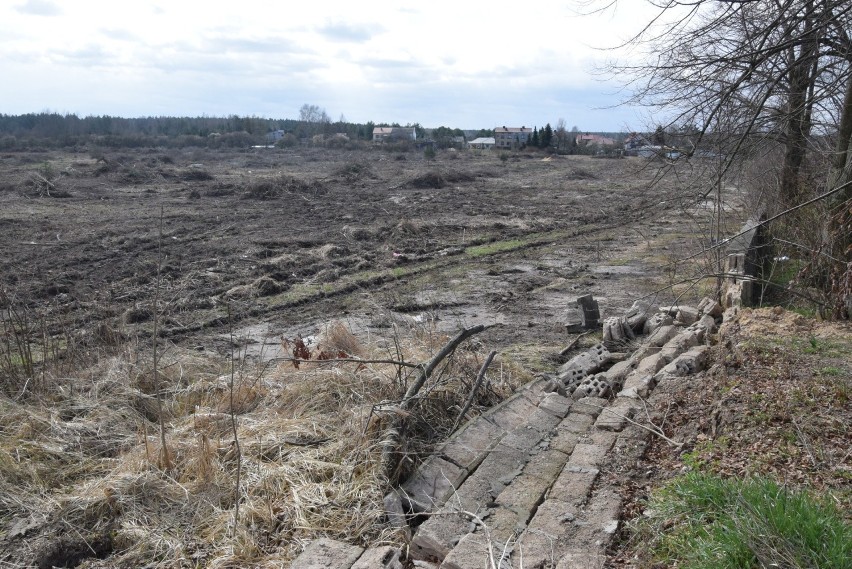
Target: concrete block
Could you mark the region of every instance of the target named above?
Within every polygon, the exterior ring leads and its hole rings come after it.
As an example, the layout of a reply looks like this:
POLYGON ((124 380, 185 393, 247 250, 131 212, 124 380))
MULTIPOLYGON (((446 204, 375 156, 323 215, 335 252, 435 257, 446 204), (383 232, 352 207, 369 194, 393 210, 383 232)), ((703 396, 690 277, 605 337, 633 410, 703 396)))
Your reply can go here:
POLYGON ((661 347, 678 333, 680 329, 679 327, 672 324, 661 326, 652 332, 648 337, 646 341, 647 345, 654 347, 661 347))
POLYGON ((697 307, 701 316, 708 315, 715 319, 721 317, 723 314, 724 310, 720 303, 717 301, 708 297, 704 297, 699 303, 697 307))
POLYGON ((680 321, 683 325, 688 326, 692 324, 698 320, 699 316, 699 312, 698 308, 693 307, 689 306, 680 306, 675 317, 676 321, 680 321))
POLYGON ((485 457, 489 451, 495 447, 507 432, 493 423, 477 418, 451 437, 439 450, 438 454, 461 467, 471 471, 477 467, 485 457))
POLYGON ((513 430, 503 437, 500 444, 525 452, 530 452, 545 438, 545 434, 534 428, 528 425, 523 425, 513 430))
MULTIPOLYGON (((564 428, 560 425, 555 434, 551 436, 549 449, 557 450, 567 455, 570 455, 578 441, 578 433, 564 428)), ((586 417, 591 421, 591 416, 583 415, 581 416, 586 417)))
POLYGON ((600 547, 601 552, 611 541, 619 526, 622 503, 620 496, 610 488, 603 488, 593 494, 586 507, 582 509, 577 521, 578 531, 569 538, 568 543, 572 548, 587 548, 593 550, 600 547))
POLYGON ((571 408, 571 413, 581 413, 596 417, 600 414, 601 409, 609 402, 605 399, 593 397, 584 397, 574 402, 571 408))
POLYGON ((407 522, 407 517, 403 508, 401 492, 396 490, 392 490, 383 499, 385 515, 390 526, 404 532, 406 536, 410 536, 410 528, 407 522))
POLYGON ((517 537, 525 528, 525 522, 521 521, 514 512, 501 508, 496 508, 482 521, 487 525, 488 531, 480 528, 474 533, 467 534, 450 552, 441 564, 439 569, 481 569, 488 566, 489 551, 493 549, 498 557, 507 545, 510 552, 517 537))
POLYGON ((472 523, 469 517, 457 511, 444 508, 439 512, 431 516, 422 524, 418 528, 410 543, 409 554, 413 559, 436 562, 440 563, 450 552, 472 529, 472 523))
POLYGON ((577 526, 573 523, 577 519, 578 511, 575 507, 557 500, 548 499, 539 508, 526 531, 522 535, 511 560, 519 566, 522 551, 524 567, 553 567, 566 548, 566 544, 571 535, 577 531, 577 526))
POLYGON ((521 473, 528 460, 528 452, 515 449, 501 444, 496 447, 483 461, 474 473, 470 475, 447 501, 444 507, 458 510, 477 511, 482 505, 493 501, 506 486, 521 473))
POLYGON ((534 428, 543 434, 547 434, 553 431, 561 421, 561 418, 541 408, 535 408, 527 417, 527 425, 534 428))
POLYGON ((608 369, 605 373, 607 379, 611 385, 615 383, 622 384, 624 379, 630 371, 633 371, 637 365, 637 360, 631 358, 614 364, 610 369, 608 369))
POLYGON ((661 327, 671 325, 673 321, 672 315, 662 312, 658 312, 647 319, 643 327, 643 334, 648 335, 652 334, 661 327))
POLYGON ((411 506, 416 512, 433 511, 440 507, 461 484, 468 475, 468 471, 434 454, 428 458, 413 475, 401 486, 404 491, 411 506))
POLYGON ((404 569, 400 560, 401 552, 398 548, 389 546, 380 547, 367 549, 357 561, 352 565, 351 569, 404 569))
POLYGON ((299 556, 292 563, 292 567, 302 569, 350 569, 362 554, 365 549, 328 538, 321 538, 311 542, 299 556))
POLYGON ((531 457, 529 461, 524 468, 523 474, 541 479, 547 482, 548 486, 553 483, 563 469, 568 459, 569 454, 551 448, 543 451, 531 457))
POLYGON ((572 465, 566 465, 548 492, 546 498, 546 502, 552 500, 557 500, 576 507, 581 505, 586 502, 593 485, 599 473, 598 469, 593 467, 572 465))
POLYGON ((556 565, 556 569, 603 569, 607 563, 607 558, 603 551, 597 551, 586 549, 576 549, 578 550, 569 551, 563 554, 556 565))
POLYGON ((594 416, 587 412, 572 411, 565 419, 563 419, 557 427, 557 432, 564 430, 573 433, 582 433, 588 430, 594 421, 594 416))
POLYGON ((571 408, 572 400, 562 396, 557 393, 548 393, 541 401, 538 407, 560 419, 566 418, 571 408))
POLYGON ((650 355, 642 359, 637 366, 633 373, 647 375, 653 375, 663 367, 667 363, 661 352, 656 354, 650 355))
POLYGON ((571 455, 568 461, 568 465, 573 467, 576 466, 595 468, 599 467, 604 461, 609 448, 608 446, 594 443, 578 443, 571 455))
POLYGON ((709 346, 703 345, 694 347, 681 354, 670 363, 662 369, 662 373, 672 376, 679 377, 691 375, 706 369, 709 356, 709 346))
POLYGON ((611 431, 622 431, 628 422, 628 419, 632 419, 636 412, 640 407, 638 400, 628 397, 619 397, 616 401, 602 411, 596 421, 595 426, 597 429, 611 431))
POLYGON ((624 386, 622 390, 619 394, 619 398, 629 397, 632 398, 646 398, 656 383, 653 375, 644 374, 634 371, 626 378, 624 386))

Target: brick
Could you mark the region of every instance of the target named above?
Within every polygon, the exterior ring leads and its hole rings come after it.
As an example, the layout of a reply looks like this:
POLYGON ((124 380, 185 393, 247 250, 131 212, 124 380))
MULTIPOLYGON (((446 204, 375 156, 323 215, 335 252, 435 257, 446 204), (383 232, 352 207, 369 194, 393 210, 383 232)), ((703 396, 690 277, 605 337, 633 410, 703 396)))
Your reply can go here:
POLYGON ((556 500, 574 506, 578 506, 586 502, 599 472, 597 468, 584 466, 570 465, 567 464, 548 492, 546 500, 556 500))
POLYGON ((560 419, 564 419, 569 413, 573 401, 556 393, 548 393, 541 401, 539 404, 539 408, 544 410, 560 419))
POLYGON ((399 548, 389 546, 380 547, 367 549, 357 561, 352 565, 351 569, 404 569, 400 560, 401 554, 399 548))
POLYGON ((406 492, 409 501, 413 509, 417 511, 433 511, 442 505, 446 500, 461 484, 468 475, 468 471, 435 455, 426 460, 409 480, 402 485, 402 489, 406 492))
POLYGON ((299 556, 293 561, 292 566, 302 569, 350 569, 363 552, 363 548, 327 538, 321 538, 311 542, 299 556))
POLYGON ((498 443, 505 434, 504 430, 492 423, 478 418, 466 426, 443 445, 438 454, 461 467, 471 471, 477 467, 485 457, 498 443))

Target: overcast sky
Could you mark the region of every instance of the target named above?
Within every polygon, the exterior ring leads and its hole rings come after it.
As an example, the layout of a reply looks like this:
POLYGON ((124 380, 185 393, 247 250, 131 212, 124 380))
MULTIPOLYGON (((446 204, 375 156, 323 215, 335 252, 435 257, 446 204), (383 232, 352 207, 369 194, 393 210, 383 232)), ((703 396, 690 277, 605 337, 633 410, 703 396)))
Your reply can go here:
POLYGON ((619 103, 618 84, 594 75, 595 64, 613 55, 594 48, 611 46, 635 31, 650 16, 644 2, 631 0, 602 15, 582 16, 572 1, 511 2, 468 0, 367 1, 207 0, 3 0, 0 9, 0 113, 13 114, 47 111, 83 115, 144 116, 253 115, 272 118, 295 118, 304 103, 322 106, 333 120, 415 123, 428 127, 447 126, 469 129, 555 124, 559 117, 583 130, 609 131, 645 127, 646 117, 628 108, 603 108, 619 103))

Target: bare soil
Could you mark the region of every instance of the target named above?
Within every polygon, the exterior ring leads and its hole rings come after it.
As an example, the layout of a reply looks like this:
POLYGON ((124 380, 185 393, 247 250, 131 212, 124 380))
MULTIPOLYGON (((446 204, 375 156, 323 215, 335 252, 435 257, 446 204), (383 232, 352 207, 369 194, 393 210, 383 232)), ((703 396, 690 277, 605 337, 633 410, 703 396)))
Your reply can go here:
POLYGON ((600 301, 603 315, 618 314, 636 298, 663 286, 671 276, 655 268, 699 246, 702 227, 681 209, 690 192, 673 181, 649 187, 657 172, 636 159, 616 160, 519 154, 501 162, 496 153, 441 153, 435 161, 414 152, 296 150, 261 149, 242 152, 166 152, 155 150, 99 155, 56 153, 6 154, 0 157, 0 242, 4 255, 1 285, 12 302, 26 305, 52 326, 74 331, 81 341, 94 342, 90 337, 144 337, 151 332, 159 273, 159 333, 177 343, 221 351, 229 317, 241 336, 312 334, 331 317, 344 319, 358 332, 384 328, 407 317, 436 319, 445 330, 478 323, 497 324, 487 341, 500 347, 514 343, 557 344, 567 341, 563 325, 577 295, 591 293, 600 301), (39 176, 53 179, 52 190, 39 176))

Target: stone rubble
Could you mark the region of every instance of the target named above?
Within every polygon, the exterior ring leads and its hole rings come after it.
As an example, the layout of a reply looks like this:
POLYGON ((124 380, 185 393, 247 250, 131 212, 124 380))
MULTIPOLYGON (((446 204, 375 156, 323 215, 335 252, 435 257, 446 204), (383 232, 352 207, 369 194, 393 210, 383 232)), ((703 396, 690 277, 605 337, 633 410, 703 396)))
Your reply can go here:
MULTIPOLYGON (((481 569, 493 561, 503 568, 532 567, 580 568, 603 566, 607 549, 619 527, 622 501, 617 488, 601 482, 598 469, 616 456, 635 462, 642 456, 651 433, 630 424, 644 408, 642 401, 658 383, 697 373, 708 366, 709 341, 722 311, 717 302, 705 298, 696 308, 685 306, 657 307, 637 302, 624 316, 608 322, 637 348, 619 362, 603 342, 585 350, 560 367, 556 374, 535 380, 495 408, 470 421, 441 446, 398 490, 384 498, 389 522, 398 527, 413 519, 425 520, 412 530, 407 559, 416 567, 436 569, 481 569)), ((402 569, 403 553, 396 548, 361 548, 326 539, 312 542, 291 567, 306 568, 363 569, 367 567, 402 569)))

